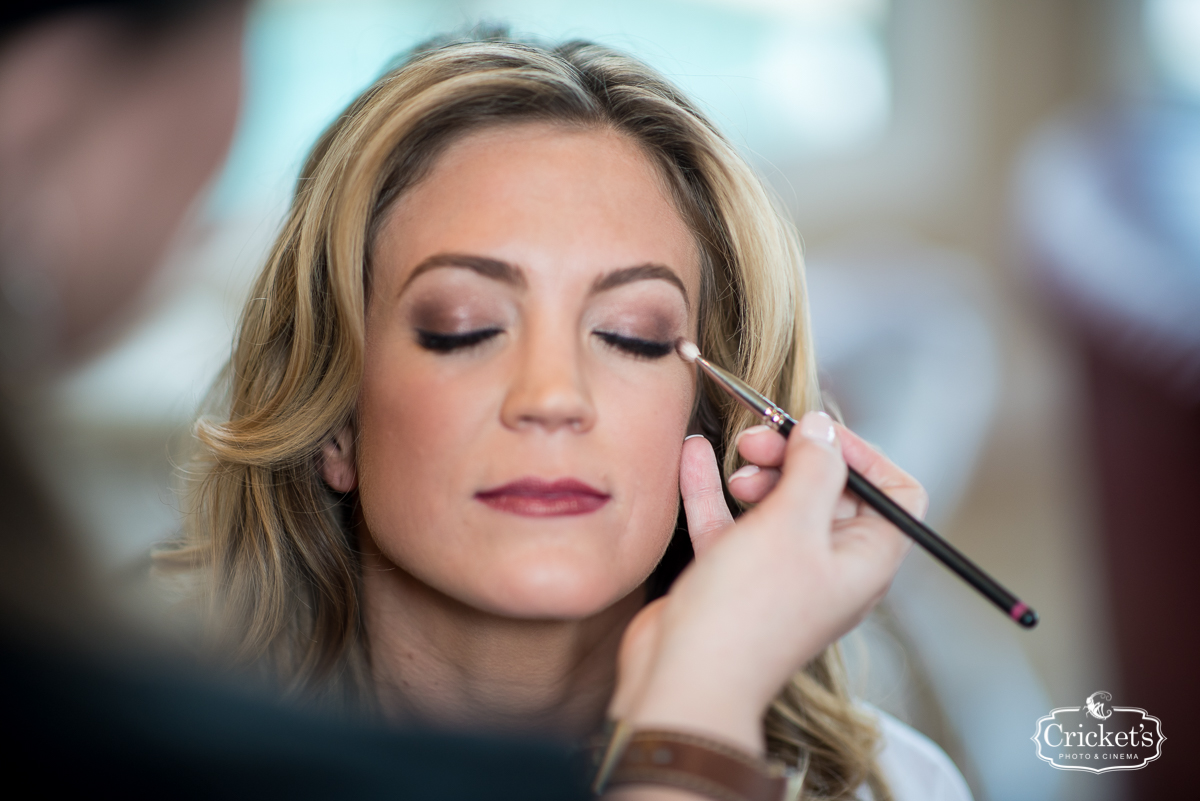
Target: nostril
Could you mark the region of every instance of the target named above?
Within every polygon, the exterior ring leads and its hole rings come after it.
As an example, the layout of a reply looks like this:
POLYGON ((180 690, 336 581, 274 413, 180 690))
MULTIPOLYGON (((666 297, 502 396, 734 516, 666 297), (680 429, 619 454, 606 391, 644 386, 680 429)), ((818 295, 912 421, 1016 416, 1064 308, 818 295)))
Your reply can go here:
POLYGON ((585 418, 581 415, 566 415, 527 413, 518 417, 518 425, 522 427, 540 427, 549 430, 556 430, 560 428, 569 428, 576 431, 581 430, 585 425, 585 418))

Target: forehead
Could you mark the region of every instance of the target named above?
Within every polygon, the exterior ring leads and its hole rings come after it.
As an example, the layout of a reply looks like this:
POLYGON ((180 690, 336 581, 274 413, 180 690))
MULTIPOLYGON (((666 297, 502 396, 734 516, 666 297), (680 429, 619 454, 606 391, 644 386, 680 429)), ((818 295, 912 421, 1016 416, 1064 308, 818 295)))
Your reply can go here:
POLYGON ((533 280, 590 281, 599 273, 636 264, 660 263, 676 270, 695 299, 699 288, 699 261, 694 237, 679 212, 660 170, 640 147, 627 136, 608 129, 571 127, 544 123, 525 123, 496 126, 468 134, 447 148, 424 179, 398 199, 385 218, 374 253, 373 281, 396 285, 425 257, 443 252, 480 254, 519 265, 533 280))

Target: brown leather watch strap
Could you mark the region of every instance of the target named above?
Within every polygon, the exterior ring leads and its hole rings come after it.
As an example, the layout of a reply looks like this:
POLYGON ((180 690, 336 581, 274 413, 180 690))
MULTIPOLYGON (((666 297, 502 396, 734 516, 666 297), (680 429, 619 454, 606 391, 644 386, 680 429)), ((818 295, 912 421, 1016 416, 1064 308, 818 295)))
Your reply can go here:
POLYGON ((655 730, 641 730, 631 734, 607 777, 606 787, 630 784, 659 784, 686 790, 720 801, 781 801, 787 788, 787 779, 782 770, 735 748, 707 739, 679 732, 655 730))

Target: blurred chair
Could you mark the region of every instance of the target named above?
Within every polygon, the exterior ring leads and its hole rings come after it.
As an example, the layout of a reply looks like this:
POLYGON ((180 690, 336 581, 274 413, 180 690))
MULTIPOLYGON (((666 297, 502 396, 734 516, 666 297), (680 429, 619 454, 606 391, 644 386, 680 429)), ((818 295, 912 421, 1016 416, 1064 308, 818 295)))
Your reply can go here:
POLYGON ((1087 366, 1089 423, 1099 492, 1102 539, 1121 682, 1119 703, 1144 708, 1161 719, 1168 739, 1161 759, 1129 776, 1135 799, 1194 798, 1196 783, 1189 758, 1199 739, 1191 730, 1200 708, 1193 686, 1200 652, 1192 626, 1200 610, 1194 579, 1200 555, 1200 516, 1195 508, 1200 484, 1200 110, 1188 107, 1158 107, 1074 114, 1048 124, 1027 146, 1017 174, 1014 208, 1032 281, 1073 334, 1087 366))
MULTIPOLYGON (((815 338, 823 381, 852 427, 925 485, 932 500, 927 520, 937 529, 951 518, 968 485, 989 430, 997 400, 1000 374, 997 349, 988 319, 987 287, 972 280, 981 270, 964 256, 893 239, 886 239, 810 260, 809 276, 815 338)), ((941 734, 977 791, 989 801, 1036 801, 1058 797, 1062 776, 1033 758, 1029 736, 1035 721, 1050 708, 1046 692, 1020 646, 1017 629, 920 549, 914 549, 889 592, 884 612, 904 644, 891 643, 879 624, 866 626, 867 700, 917 725, 930 721, 919 705, 932 701, 949 731, 941 734), (906 664, 906 648, 916 664, 906 664)))

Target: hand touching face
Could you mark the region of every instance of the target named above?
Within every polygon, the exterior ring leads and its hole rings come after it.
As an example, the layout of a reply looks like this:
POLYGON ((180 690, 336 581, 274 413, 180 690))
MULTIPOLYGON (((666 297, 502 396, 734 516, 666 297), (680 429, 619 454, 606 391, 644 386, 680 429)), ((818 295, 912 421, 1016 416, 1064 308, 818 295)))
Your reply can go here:
POLYGON ((694 393, 694 371, 672 353, 675 338, 694 334, 700 278, 696 246, 657 168, 633 142, 616 132, 528 123, 485 129, 452 144, 425 178, 390 209, 372 255, 364 376, 354 435, 326 452, 325 478, 336 489, 358 488, 366 533, 388 562, 444 594, 481 609, 512 616, 568 618, 595 614, 641 585, 669 542, 677 513, 679 460, 694 393))
POLYGON ((721 482, 712 448, 701 437, 688 440, 682 462, 681 486, 689 527, 697 557, 664 598, 645 607, 627 628, 620 652, 620 681, 609 714, 637 725, 714 732, 755 752, 763 747, 762 715, 785 682, 807 662, 860 622, 886 591, 912 542, 872 509, 844 492, 848 463, 913 514, 923 516, 928 498, 920 485, 847 429, 819 413, 809 412, 788 440, 764 428, 748 431, 737 443, 741 455, 758 468, 729 483, 733 495, 759 505, 734 522, 725 508, 710 501, 720 493, 721 482))

